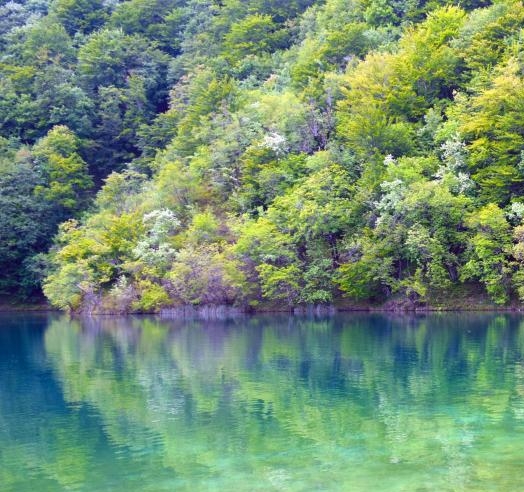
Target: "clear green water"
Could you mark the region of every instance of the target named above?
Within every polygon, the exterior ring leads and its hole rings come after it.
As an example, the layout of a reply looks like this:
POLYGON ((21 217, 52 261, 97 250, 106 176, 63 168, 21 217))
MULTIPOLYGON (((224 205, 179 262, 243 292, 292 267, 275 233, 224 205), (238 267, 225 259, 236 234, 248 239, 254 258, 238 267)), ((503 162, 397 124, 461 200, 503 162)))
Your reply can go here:
POLYGON ((325 319, 266 317, 207 322, 160 321, 154 318, 102 318, 80 321, 58 316, 0 316, 0 490, 22 492, 73 491, 315 491, 524 491, 524 317, 509 314, 463 315, 410 316, 350 315, 325 319))

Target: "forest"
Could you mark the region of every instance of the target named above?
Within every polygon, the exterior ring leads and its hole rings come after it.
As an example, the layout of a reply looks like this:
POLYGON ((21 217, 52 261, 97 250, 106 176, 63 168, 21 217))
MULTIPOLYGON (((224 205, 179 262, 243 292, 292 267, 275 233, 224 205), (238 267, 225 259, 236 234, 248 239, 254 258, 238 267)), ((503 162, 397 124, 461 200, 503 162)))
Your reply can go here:
POLYGON ((524 301, 524 10, 522 1, 364 0, 13 0, 0 2, 0 297, 30 302, 43 294, 55 308, 88 312, 152 312, 178 305, 229 305, 253 309, 348 303, 431 305, 435 299, 465 295, 485 297, 494 305, 515 306, 524 301))

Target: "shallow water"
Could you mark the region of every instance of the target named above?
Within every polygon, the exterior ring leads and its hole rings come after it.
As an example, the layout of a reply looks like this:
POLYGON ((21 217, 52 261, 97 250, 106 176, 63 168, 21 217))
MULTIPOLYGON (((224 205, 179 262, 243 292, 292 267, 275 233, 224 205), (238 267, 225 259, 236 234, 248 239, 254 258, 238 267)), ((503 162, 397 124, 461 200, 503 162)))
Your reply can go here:
POLYGON ((444 314, 421 316, 342 315, 324 319, 277 316, 242 318, 230 321, 164 321, 151 317, 102 317, 80 321, 61 316, 0 315, 0 490, 21 492, 72 491, 315 491, 524 491, 524 317, 508 314, 444 314))

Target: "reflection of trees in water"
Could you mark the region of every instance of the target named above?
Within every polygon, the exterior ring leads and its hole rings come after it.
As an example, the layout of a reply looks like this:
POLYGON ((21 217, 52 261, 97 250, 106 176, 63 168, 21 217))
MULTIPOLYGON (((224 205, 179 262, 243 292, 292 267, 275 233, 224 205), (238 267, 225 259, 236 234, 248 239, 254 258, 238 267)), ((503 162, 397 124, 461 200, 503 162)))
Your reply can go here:
POLYGON ((5 315, 1 317, 0 342, 0 485, 1 491, 37 490, 41 492, 63 489, 74 489, 85 481, 101 432, 85 431, 86 415, 79 411, 66 416, 63 410, 64 403, 60 387, 52 376, 47 365, 43 338, 45 325, 55 316, 41 315, 5 315))
MULTIPOLYGON (((524 416, 524 369, 520 362, 524 344, 524 328, 519 317, 510 315, 469 315, 387 316, 379 315, 334 316, 326 319, 274 316, 216 321, 163 320, 147 317, 101 317, 78 320, 54 319, 44 336, 48 359, 68 405, 94 412, 104 435, 77 442, 72 434, 82 435, 82 421, 76 429, 68 429, 68 446, 84 455, 85 470, 97 452, 97 442, 107 440, 133 463, 140 461, 150 475, 167 473, 190 480, 212 475, 224 487, 235 483, 222 472, 233 467, 239 474, 264 476, 268 484, 275 480, 294 481, 317 469, 317 480, 329 479, 338 485, 379 483, 385 466, 396 466, 434 488, 436 479, 429 471, 439 468, 439 483, 458 490, 481 476, 498 480, 497 460, 487 463, 485 453, 490 449, 489 433, 517 426, 524 416)), ((522 452, 522 444, 508 450, 505 459, 522 452)))

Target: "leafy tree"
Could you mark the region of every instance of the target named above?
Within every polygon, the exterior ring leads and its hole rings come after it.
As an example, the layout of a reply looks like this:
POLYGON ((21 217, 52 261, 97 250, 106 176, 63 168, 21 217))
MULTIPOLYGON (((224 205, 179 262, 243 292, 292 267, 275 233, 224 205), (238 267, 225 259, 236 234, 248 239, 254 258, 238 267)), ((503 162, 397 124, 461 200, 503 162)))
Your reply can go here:
POLYGON ((16 163, 16 167, 0 171, 0 293, 4 295, 11 294, 22 296, 30 296, 37 292, 40 279, 32 270, 31 258, 50 247, 53 232, 56 225, 53 204, 34 195, 34 188, 43 182, 41 178, 32 165, 26 159, 16 163))
POLYGON ((147 40, 137 34, 129 35, 125 34, 121 29, 110 29, 106 28, 93 33, 80 48, 78 54, 78 72, 85 87, 90 90, 95 91, 100 87, 114 86, 119 87, 126 87, 129 74, 141 75, 149 82, 151 90, 159 90, 159 84, 162 70, 164 70, 167 60, 165 56, 149 44, 147 40))
POLYGON ((497 205, 490 203, 468 217, 467 224, 475 233, 470 243, 469 260, 464 266, 461 273, 463 279, 476 278, 485 284, 487 292, 497 304, 503 304, 508 301, 511 290, 511 269, 508 256, 511 251, 511 235, 510 226, 503 212, 497 205))
POLYGON ((177 0, 129 0, 116 5, 108 22, 113 27, 120 28, 127 34, 140 34, 146 38, 158 43, 163 50, 173 55, 179 53, 183 37, 185 24, 189 21, 189 13, 185 1, 177 0))
POLYGON ((522 151, 524 150, 524 142, 521 129, 523 124, 521 106, 524 86, 519 63, 516 59, 512 58, 495 70, 494 76, 486 87, 482 87, 471 99, 459 99, 459 103, 453 111, 459 122, 459 129, 468 142, 470 167, 475 171, 473 177, 481 189, 481 199, 505 205, 513 195, 521 195, 523 176, 521 170, 522 151))
POLYGON ((181 303, 198 305, 203 304, 231 304, 242 299, 243 295, 247 294, 248 287, 245 283, 243 274, 239 268, 238 262, 231 256, 227 250, 222 250, 217 244, 204 244, 195 246, 190 245, 180 250, 177 254, 170 271, 167 276, 169 288, 173 299, 181 303))
POLYGON ((224 42, 225 55, 233 61, 239 60, 249 55, 273 51, 279 47, 283 47, 283 42, 285 39, 285 33, 277 30, 277 26, 269 15, 254 14, 246 17, 231 26, 230 31, 226 34, 224 42))
POLYGON ((36 167, 43 177, 44 184, 35 187, 35 193, 41 196, 46 200, 55 204, 62 208, 65 214, 70 215, 78 212, 84 208, 87 197, 86 192, 94 185, 87 171, 87 165, 78 153, 80 145, 78 138, 65 126, 56 126, 42 139, 35 146, 33 151, 36 167))
POLYGON ((79 32, 87 34, 100 28, 104 23, 107 17, 107 8, 103 1, 99 0, 53 0, 50 7, 50 14, 55 16, 71 36, 79 32))

